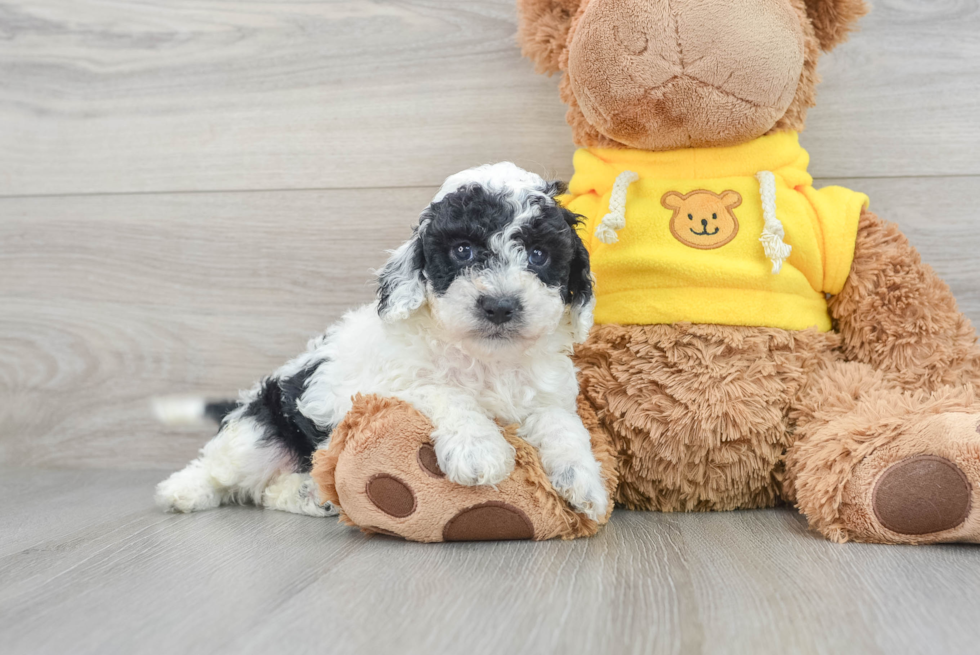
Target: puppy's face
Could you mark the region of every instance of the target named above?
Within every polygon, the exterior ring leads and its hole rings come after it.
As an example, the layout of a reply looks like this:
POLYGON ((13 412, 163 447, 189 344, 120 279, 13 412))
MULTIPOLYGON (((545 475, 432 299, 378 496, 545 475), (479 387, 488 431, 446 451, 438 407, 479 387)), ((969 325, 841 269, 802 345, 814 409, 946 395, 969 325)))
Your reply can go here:
POLYGON ((427 303, 434 318, 450 337, 490 350, 528 344, 567 325, 580 341, 591 326, 592 291, 587 252, 574 229, 577 217, 555 203, 554 196, 561 188, 508 163, 476 168, 451 177, 422 216, 414 238, 396 252, 381 274, 379 313, 388 320, 404 318, 413 311, 410 305, 427 303))
POLYGON ((503 345, 507 341, 531 341, 556 330, 564 313, 576 237, 562 211, 544 194, 514 194, 471 183, 447 195, 430 207, 429 223, 422 235, 428 300, 433 317, 456 338, 486 341, 503 345))

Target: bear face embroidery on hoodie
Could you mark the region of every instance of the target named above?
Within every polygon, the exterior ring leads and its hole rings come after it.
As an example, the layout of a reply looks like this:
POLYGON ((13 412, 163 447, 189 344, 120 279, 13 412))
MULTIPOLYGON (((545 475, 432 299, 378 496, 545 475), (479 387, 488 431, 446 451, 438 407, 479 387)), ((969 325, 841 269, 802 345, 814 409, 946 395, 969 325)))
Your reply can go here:
POLYGON ((701 250, 709 250, 722 247, 734 239, 739 232, 739 222, 733 210, 742 204, 742 197, 737 191, 727 190, 720 194, 705 190, 697 190, 684 194, 674 191, 667 192, 661 199, 661 204, 674 212, 670 222, 671 235, 684 245, 701 250))

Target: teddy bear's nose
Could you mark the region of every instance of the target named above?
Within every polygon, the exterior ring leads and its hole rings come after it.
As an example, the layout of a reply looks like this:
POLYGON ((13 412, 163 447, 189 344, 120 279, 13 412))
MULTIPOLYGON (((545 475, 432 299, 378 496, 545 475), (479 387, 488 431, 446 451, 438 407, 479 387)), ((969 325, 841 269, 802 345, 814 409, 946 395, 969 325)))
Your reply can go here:
POLYGON ((708 225, 708 223, 707 219, 701 219, 701 223, 704 229, 706 230, 708 225))

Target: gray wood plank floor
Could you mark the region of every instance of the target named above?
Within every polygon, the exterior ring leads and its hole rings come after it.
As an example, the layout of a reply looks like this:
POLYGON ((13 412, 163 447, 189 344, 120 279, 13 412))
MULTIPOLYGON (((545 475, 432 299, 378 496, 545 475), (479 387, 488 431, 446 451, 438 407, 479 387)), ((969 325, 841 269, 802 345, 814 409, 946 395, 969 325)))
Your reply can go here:
MULTIPOLYGON (((976 653, 980 635, 976 604, 980 558, 974 547, 904 548, 830 544, 813 535, 793 510, 674 516, 619 511, 599 537, 574 543, 423 545, 363 536, 335 523, 243 507, 190 516, 166 516, 151 507, 152 484, 186 462, 209 435, 205 429, 164 430, 149 415, 150 396, 184 392, 226 397, 277 366, 348 308, 372 298, 371 271, 398 244, 443 177, 472 164, 508 159, 546 175, 568 179, 573 149, 554 79, 537 76, 516 50, 514 0, 0 0, 0 466, 0 653, 205 652, 634 653, 976 653)), ((966 315, 980 322, 980 236, 975 208, 980 173, 980 5, 975 0, 877 0, 860 33, 820 63, 824 81, 803 139, 818 178, 870 193, 873 210, 898 224, 952 287, 966 315)))
POLYGON ((799 515, 789 509, 682 515, 619 511, 596 538, 571 542, 421 545, 383 537, 368 538, 336 522, 250 508, 228 508, 192 515, 162 515, 147 502, 159 472, 3 470, 0 489, 7 500, 0 508, 0 637, 3 653, 272 653, 645 653, 972 653, 980 637, 975 591, 980 583, 975 548, 964 546, 904 547, 831 544, 808 532, 799 515))

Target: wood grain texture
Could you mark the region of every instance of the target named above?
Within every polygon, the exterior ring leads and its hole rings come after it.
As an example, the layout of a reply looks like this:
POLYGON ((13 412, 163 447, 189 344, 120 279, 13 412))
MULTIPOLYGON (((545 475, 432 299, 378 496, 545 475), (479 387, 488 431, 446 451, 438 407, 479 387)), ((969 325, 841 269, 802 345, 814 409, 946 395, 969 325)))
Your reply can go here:
POLYGON ((548 159, 569 163, 572 148, 553 81, 533 74, 531 65, 521 60, 514 40, 515 12, 513 0, 415 1, 322 0, 315 2, 242 2, 238 0, 167 0, 108 2, 100 0, 22 0, 0 2, 0 117, 0 194, 35 194, 191 190, 318 188, 436 185, 449 174, 475 164, 507 159, 538 166, 548 159))
POLYGON ((37 472, 24 469, 0 472, 0 489, 7 497, 29 487, 40 514, 0 505, 0 523, 31 539, 0 533, 0 641, 6 654, 207 652, 212 653, 405 653, 409 654, 676 653, 972 653, 980 636, 974 592, 980 582, 974 547, 907 547, 831 544, 807 532, 801 518, 792 509, 685 515, 618 511, 596 538, 571 542, 440 544, 413 544, 384 537, 368 538, 335 522, 249 508, 226 508, 194 515, 163 515, 148 505, 157 472, 37 472), (57 483, 70 481, 81 497, 113 498, 80 516, 57 483))
POLYGON ((976 175, 980 170, 977 148, 980 138, 980 48, 980 5, 974 0, 868 0, 872 9, 851 39, 821 60, 819 71, 824 81, 818 88, 817 105, 809 114, 807 128, 801 139, 812 155, 811 173, 819 177, 850 177, 976 175))
MULTIPOLYGON (((444 176, 473 164, 506 159, 554 177, 569 177, 573 147, 553 78, 538 77, 516 51, 513 0, 0 0, 0 463, 63 469, 0 468, 0 649, 4 653, 210 652, 441 653, 973 653, 980 642, 975 597, 980 577, 974 547, 890 547, 831 544, 807 532, 802 517, 790 510, 682 515, 619 512, 596 538, 568 543, 411 544, 382 537, 368 539, 333 522, 243 507, 187 516, 164 516, 150 506, 153 484, 192 457, 211 431, 163 429, 150 417, 149 397, 180 392, 227 397, 292 356, 345 309, 373 297, 371 270, 399 243, 444 176)), ((819 101, 803 137, 814 174, 872 195, 872 210, 900 225, 953 289, 968 317, 980 323, 980 245, 974 208, 980 173, 980 5, 974 0, 876 0, 860 34, 823 60, 819 101)))
MULTIPOLYGON (((306 343, 349 308, 371 300, 374 290, 371 269, 381 266, 387 250, 403 241, 434 188, 311 192, 211 193, 0 199, 0 335, 0 462, 36 466, 79 467, 176 468, 187 462, 210 435, 209 428, 174 430, 157 426, 149 410, 150 397, 182 392, 230 398, 302 350, 306 343)), ((874 210, 903 227, 924 256, 951 285, 964 312, 980 325, 980 262, 975 255, 980 246, 972 204, 979 178, 827 180, 846 184, 871 195, 874 210)))
MULTIPOLYGON (((570 174, 572 145, 555 79, 536 75, 516 48, 514 0, 443 0, 286 2, 225 0, 0 0, 0 195, 201 190, 326 188, 437 185, 448 174, 477 163, 508 159, 533 168, 547 167, 563 178, 570 174)), ((861 33, 822 61, 823 83, 804 141, 813 156, 813 172, 819 176, 980 175, 980 6, 973 0, 878 0, 861 33)))
POLYGON ((192 455, 202 443, 202 430, 168 434, 151 418, 150 396, 189 393, 231 397, 296 354, 345 311, 374 298, 373 269, 381 267, 389 250, 404 241, 435 189, 359 191, 110 196, 0 200, 0 356, 0 459, 34 465, 103 466, 109 460, 130 468, 169 466, 192 455))

